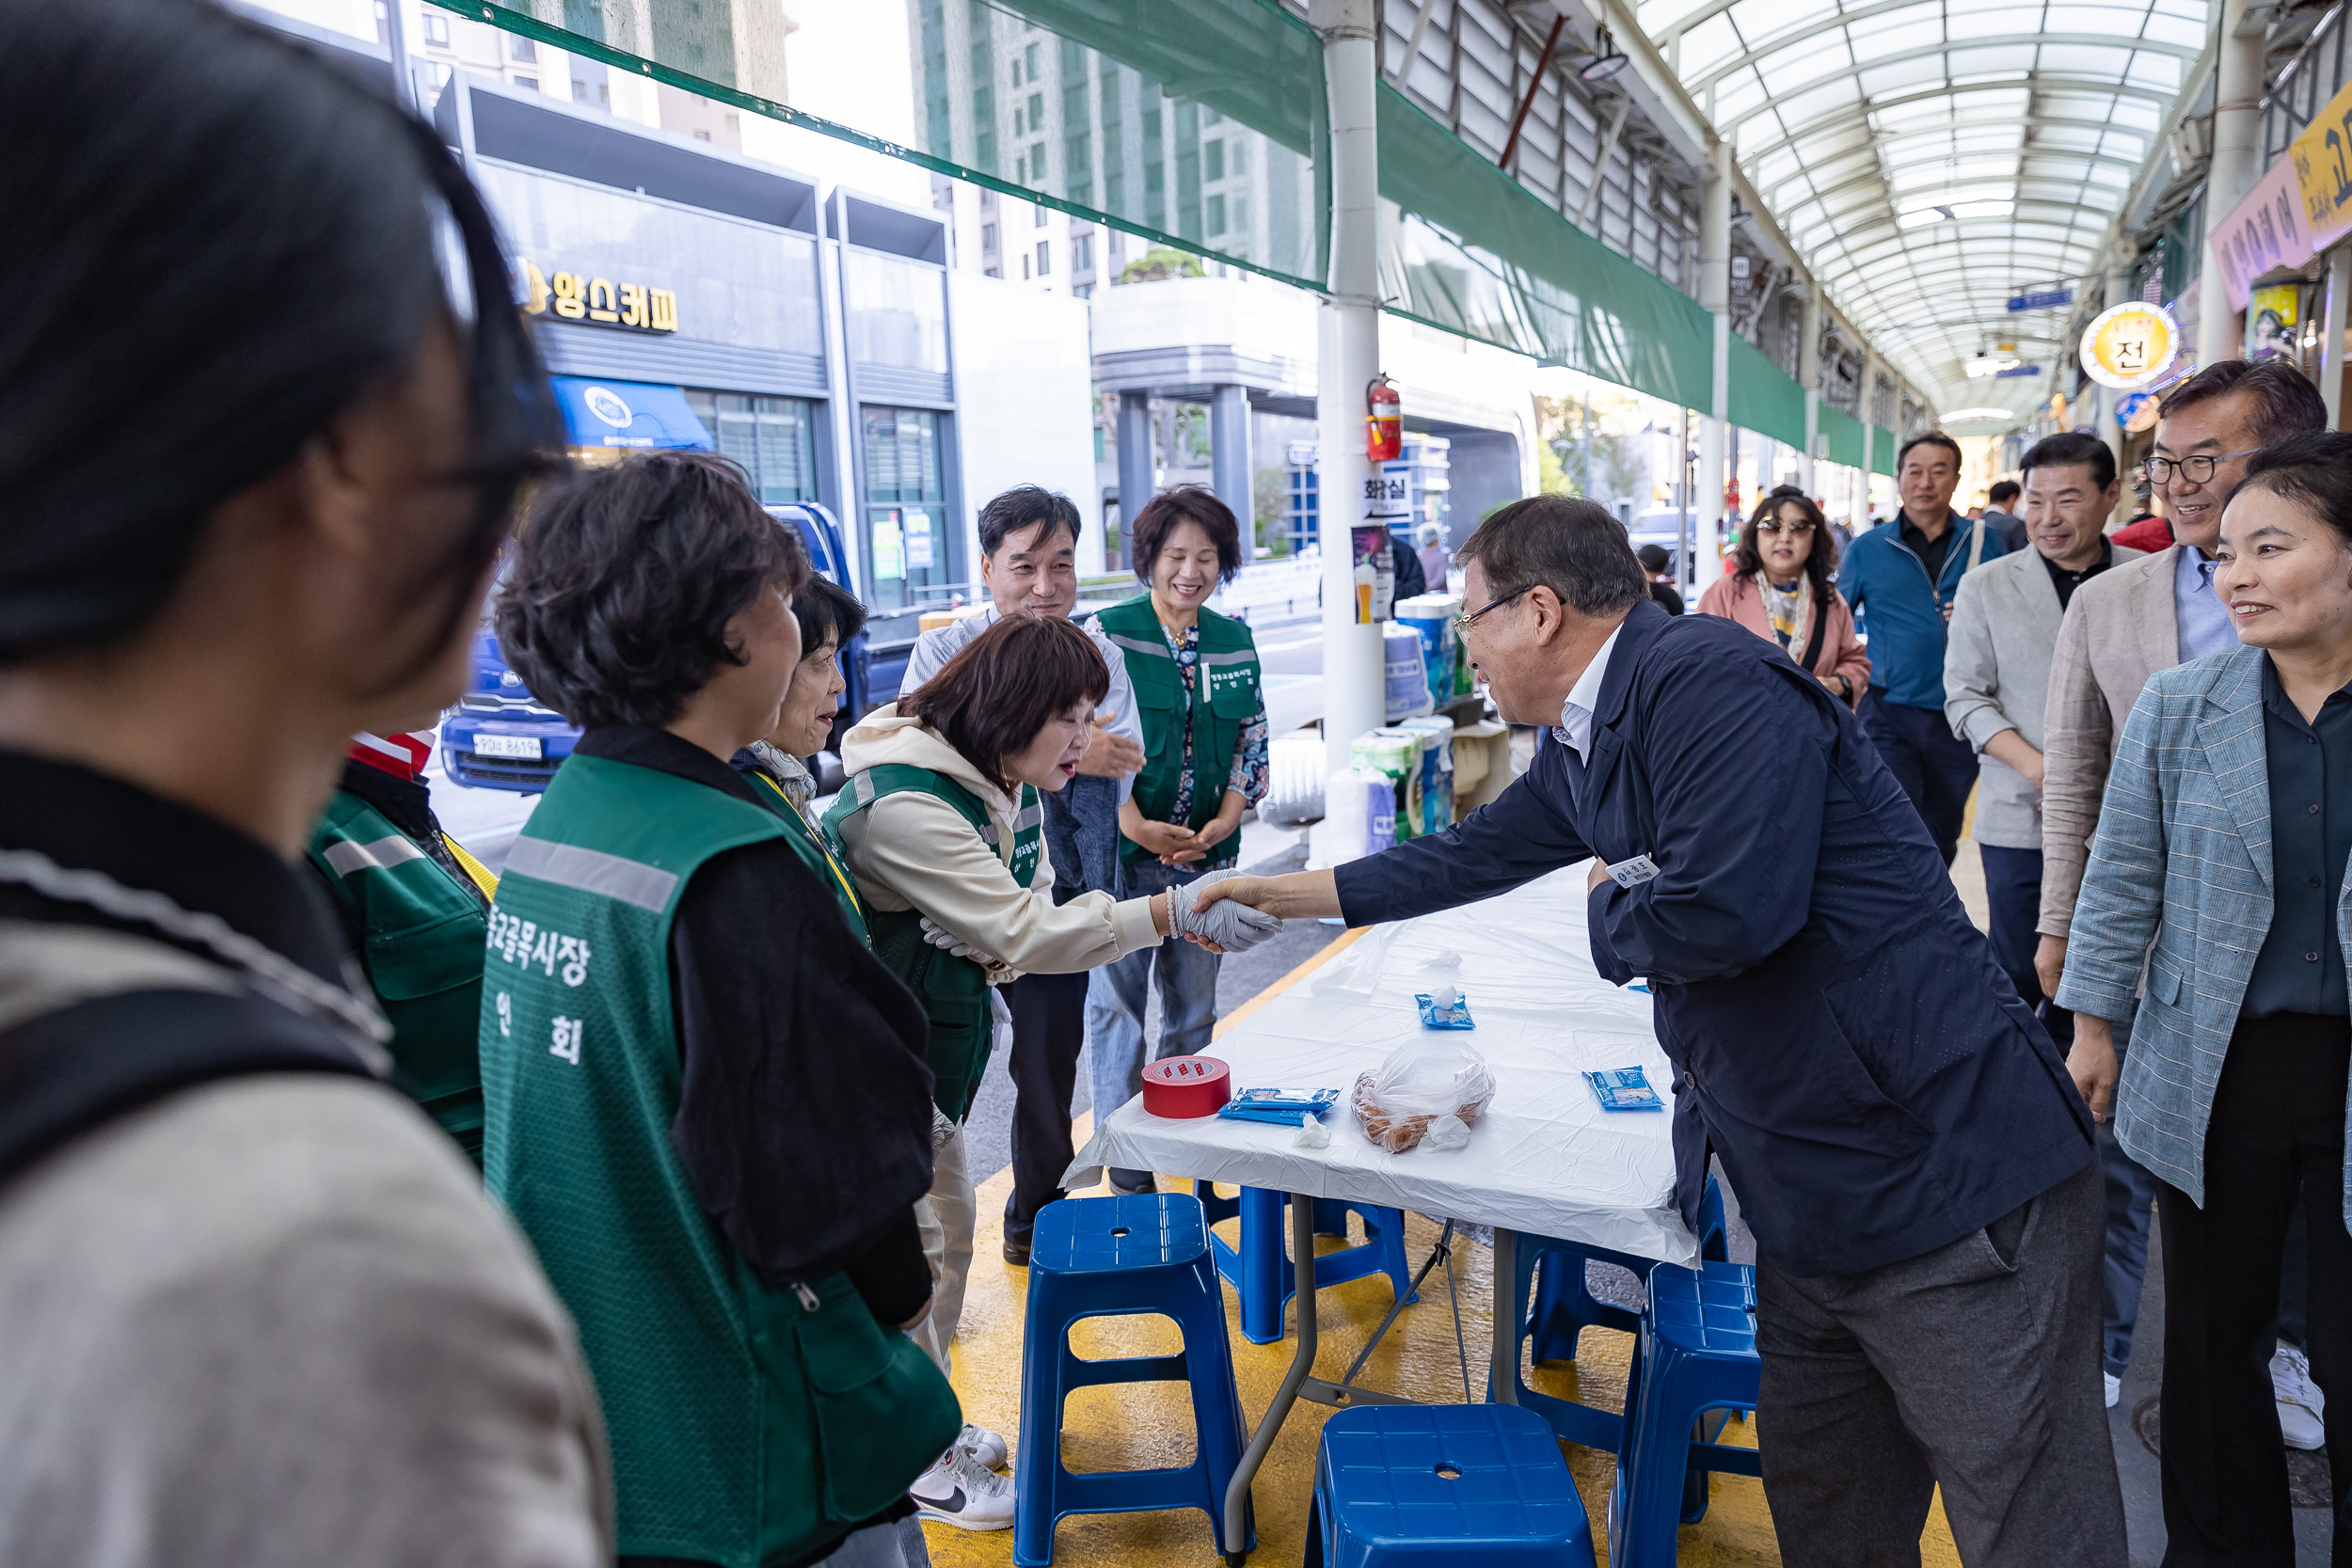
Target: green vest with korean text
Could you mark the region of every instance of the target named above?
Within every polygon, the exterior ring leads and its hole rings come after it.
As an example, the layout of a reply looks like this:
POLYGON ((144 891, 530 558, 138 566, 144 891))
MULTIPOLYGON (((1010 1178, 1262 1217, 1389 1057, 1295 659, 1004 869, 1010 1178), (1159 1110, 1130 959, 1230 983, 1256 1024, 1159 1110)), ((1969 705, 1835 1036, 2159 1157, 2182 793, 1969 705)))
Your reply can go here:
POLYGON ((688 779, 604 758, 573 755, 559 771, 509 857, 489 919, 480 1025, 486 1185, 526 1233, 578 1325, 610 1427, 622 1556, 677 1557, 739 1568, 807 1555, 889 1507, 960 1432, 959 1402, 943 1376, 910 1338, 876 1320, 845 1274, 778 1285, 763 1282, 703 1211, 671 1143, 683 1075, 667 955, 679 900, 698 868, 723 851, 789 834, 773 812, 688 779))
POLYGON ((479 895, 367 800, 339 788, 310 841, 306 855, 350 926, 362 933, 358 959, 394 1033, 390 1044, 394 1085, 416 1101, 479 1164, 484 1110, 476 1044, 487 892, 479 895))
MULTIPOLYGON (((963 1121, 978 1090, 993 1045, 994 1023, 985 966, 953 956, 923 939, 920 910, 874 911, 867 913, 874 952, 923 1002, 929 1021, 927 1058, 935 1078, 934 1102, 951 1120, 963 1121)), ((1037 869, 1041 849, 1041 807, 1035 788, 1022 785, 1009 847, 980 800, 947 775, 912 765, 885 764, 861 771, 845 785, 825 817, 825 831, 837 855, 841 853, 841 824, 877 800, 901 790, 928 794, 947 803, 966 820, 1020 886, 1027 887, 1037 869)))
MULTIPOLYGON (((1133 801, 1147 819, 1170 822, 1184 769, 1184 734, 1188 716, 1193 726, 1192 790, 1187 819, 1176 825, 1196 830, 1216 817, 1228 786, 1242 730, 1262 705, 1261 672, 1252 634, 1245 624, 1203 608, 1199 611, 1197 676, 1184 680, 1147 594, 1104 610, 1095 618, 1104 632, 1124 654, 1147 744, 1146 762, 1133 784, 1133 801)), ((1240 834, 1233 834, 1192 868, 1204 871, 1230 865, 1237 859, 1240 834)), ((1135 863, 1155 859, 1150 851, 1121 836, 1121 861, 1135 863)))

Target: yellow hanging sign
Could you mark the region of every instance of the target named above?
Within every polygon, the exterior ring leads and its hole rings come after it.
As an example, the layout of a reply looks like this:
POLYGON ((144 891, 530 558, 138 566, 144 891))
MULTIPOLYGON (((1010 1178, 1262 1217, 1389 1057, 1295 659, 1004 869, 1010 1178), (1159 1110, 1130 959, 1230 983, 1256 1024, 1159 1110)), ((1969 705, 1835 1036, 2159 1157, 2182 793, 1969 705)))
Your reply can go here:
POLYGON ((2106 310, 2088 326, 2080 344, 2079 356, 2085 372, 2099 384, 2119 389, 2133 390, 2148 387, 2164 378, 2180 356, 2180 332, 2175 319, 2160 306, 2133 301, 2106 310))

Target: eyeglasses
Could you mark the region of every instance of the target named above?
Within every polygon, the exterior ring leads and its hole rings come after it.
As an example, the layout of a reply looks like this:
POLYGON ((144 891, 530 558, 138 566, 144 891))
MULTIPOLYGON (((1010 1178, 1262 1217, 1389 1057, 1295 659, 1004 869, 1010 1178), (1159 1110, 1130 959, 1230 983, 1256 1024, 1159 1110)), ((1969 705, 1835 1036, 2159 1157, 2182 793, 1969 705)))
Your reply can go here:
POLYGON ((1776 521, 1762 521, 1757 524, 1757 532, 1777 534, 1785 531, 1793 536, 1804 536, 1813 531, 1814 525, 1811 521, 1802 519, 1788 522, 1776 521))
POLYGON ((2213 480, 2218 463, 2250 455, 2259 449, 2246 449, 2242 451, 2216 455, 2200 454, 2178 460, 2157 457, 2145 458, 2139 466, 2140 472, 2153 484, 2169 483, 2176 470, 2186 483, 2203 484, 2213 480))
POLYGON ((1477 620, 1492 611, 1517 600, 1532 590, 1534 585, 1531 584, 1501 598, 1493 599, 1476 610, 1455 616, 1454 625, 1458 634, 1466 631, 1477 620))

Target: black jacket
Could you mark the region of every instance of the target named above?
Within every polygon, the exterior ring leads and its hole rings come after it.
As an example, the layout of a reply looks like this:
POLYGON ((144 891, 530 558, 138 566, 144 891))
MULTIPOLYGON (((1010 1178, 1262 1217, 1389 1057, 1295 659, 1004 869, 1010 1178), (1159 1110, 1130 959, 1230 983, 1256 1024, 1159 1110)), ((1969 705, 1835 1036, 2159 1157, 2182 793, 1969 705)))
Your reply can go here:
POLYGON ((1843 1275, 1914 1257, 1961 1238, 2070 1177, 2092 1158, 2092 1125, 2058 1053, 1972 926, 1919 818, 1848 709, 1770 642, 1720 617, 1674 617, 1645 600, 1628 614, 1602 683, 1588 768, 1564 743, 1540 746, 1530 772, 1454 829, 1338 868, 1337 887, 1349 926, 1413 915, 1486 896, 1596 853, 1613 863, 1646 853, 1661 874, 1629 891, 1607 879, 1588 899, 1588 937, 1599 974, 1616 983, 1646 975, 1655 993, 1655 1032, 1681 1076, 1675 1101, 1678 1200, 1694 1222, 1710 1148, 1720 1156, 1762 1250, 1796 1275, 1843 1275))

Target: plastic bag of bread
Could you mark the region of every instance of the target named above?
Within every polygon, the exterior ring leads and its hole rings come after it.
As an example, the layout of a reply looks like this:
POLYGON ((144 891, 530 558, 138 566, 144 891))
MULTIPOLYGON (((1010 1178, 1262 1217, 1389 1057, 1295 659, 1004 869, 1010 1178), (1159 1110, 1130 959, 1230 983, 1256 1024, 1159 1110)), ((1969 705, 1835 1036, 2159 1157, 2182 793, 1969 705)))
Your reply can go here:
MULTIPOLYGON (((1443 1034, 1420 1037, 1392 1053, 1376 1070, 1360 1073, 1353 1092, 1353 1106, 1367 1137, 1392 1154, 1403 1154, 1420 1146, 1439 1120, 1451 1117, 1464 1129, 1475 1123, 1493 1097, 1496 1083, 1483 1056, 1457 1035, 1443 1034)), ((1440 1147, 1458 1147, 1458 1138, 1449 1145, 1441 1140, 1440 1147)))

